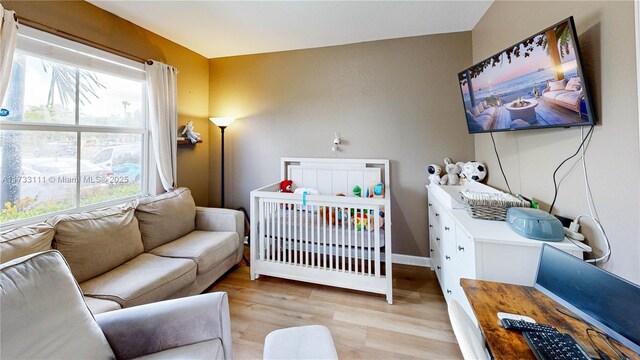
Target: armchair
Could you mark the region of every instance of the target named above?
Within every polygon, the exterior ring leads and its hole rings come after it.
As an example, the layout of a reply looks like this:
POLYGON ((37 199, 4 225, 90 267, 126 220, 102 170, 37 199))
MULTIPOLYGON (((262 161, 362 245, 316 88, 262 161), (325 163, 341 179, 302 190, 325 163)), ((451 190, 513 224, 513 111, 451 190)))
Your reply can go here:
POLYGON ((61 254, 55 250, 51 250, 19 258, 0 265, 0 358, 12 359, 21 358, 88 358, 123 359, 134 358, 157 359, 179 357, 229 359, 233 358, 227 293, 213 293, 148 304, 100 314, 94 318, 84 301, 81 291, 61 254))

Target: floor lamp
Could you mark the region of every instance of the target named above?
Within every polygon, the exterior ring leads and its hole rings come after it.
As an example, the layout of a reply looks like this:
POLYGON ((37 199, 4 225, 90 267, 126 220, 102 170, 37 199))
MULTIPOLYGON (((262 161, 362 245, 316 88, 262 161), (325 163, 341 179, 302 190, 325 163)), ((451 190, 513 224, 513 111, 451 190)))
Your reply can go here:
POLYGON ((217 126, 221 129, 221 207, 224 208, 225 206, 224 193, 225 195, 224 186, 225 177, 224 170, 224 134, 225 128, 231 124, 236 118, 212 117, 209 119, 217 126))
MULTIPOLYGON (((224 194, 224 182, 225 178, 224 171, 224 132, 227 126, 228 126, 236 119, 234 118, 211 117, 210 120, 217 126, 221 129, 221 207, 224 208, 225 207, 224 194)), ((245 218, 245 225, 248 220, 248 214, 244 208, 237 209, 243 211, 245 218)), ((243 259, 246 265, 250 266, 249 259, 245 256, 243 250, 243 259)))

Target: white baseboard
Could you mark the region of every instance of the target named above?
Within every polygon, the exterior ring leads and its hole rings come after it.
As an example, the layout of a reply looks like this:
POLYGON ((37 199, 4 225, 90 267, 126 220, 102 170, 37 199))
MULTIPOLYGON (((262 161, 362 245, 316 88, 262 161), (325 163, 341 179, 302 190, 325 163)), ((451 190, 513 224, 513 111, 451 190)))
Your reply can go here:
POLYGON ((392 259, 394 264, 400 264, 417 266, 424 267, 431 267, 431 259, 428 257, 424 257, 408 255, 400 254, 392 254, 392 259))

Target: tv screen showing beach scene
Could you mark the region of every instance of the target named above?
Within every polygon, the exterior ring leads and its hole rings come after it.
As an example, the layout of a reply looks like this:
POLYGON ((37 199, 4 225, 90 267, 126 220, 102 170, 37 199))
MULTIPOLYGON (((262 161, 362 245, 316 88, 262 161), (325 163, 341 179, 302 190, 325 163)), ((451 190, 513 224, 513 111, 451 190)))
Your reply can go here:
POLYGON ((595 122, 586 82, 582 72, 578 41, 572 16, 550 27, 459 73, 459 83, 469 132, 474 133, 555 127, 564 127, 593 125, 595 122))

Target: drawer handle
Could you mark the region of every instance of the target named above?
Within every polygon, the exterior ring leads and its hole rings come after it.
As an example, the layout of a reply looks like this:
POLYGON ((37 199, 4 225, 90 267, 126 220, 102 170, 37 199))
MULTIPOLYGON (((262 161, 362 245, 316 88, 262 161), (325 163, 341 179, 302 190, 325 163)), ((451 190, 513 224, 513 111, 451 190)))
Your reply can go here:
POLYGON ((437 266, 437 269, 440 270, 441 268, 441 266, 437 266))
POLYGON ((451 230, 450 229, 450 228, 446 226, 443 228, 447 231, 451 230))
POLYGON ((452 291, 448 289, 445 291, 449 294, 452 294, 452 291))
POLYGON ((460 251, 464 251, 464 247, 460 246, 458 246, 458 250, 460 251))
POLYGON ((440 238, 438 237, 435 238, 437 239, 435 240, 440 241, 440 238))
POLYGON ((428 203, 428 206, 432 206, 432 203, 428 203))
POLYGON ((432 226, 430 223, 429 228, 433 228, 433 224, 432 226))
POLYGON ((435 213, 435 216, 438 217, 439 215, 439 213, 435 213))
POLYGON ((445 256, 446 260, 450 260, 452 258, 450 256, 446 255, 445 256))
POLYGON ((434 252, 434 249, 430 249, 431 252, 434 252))

